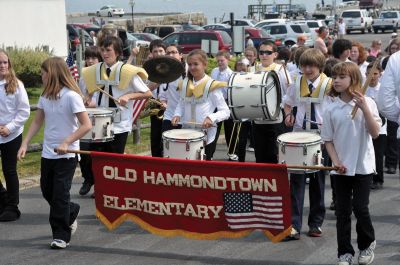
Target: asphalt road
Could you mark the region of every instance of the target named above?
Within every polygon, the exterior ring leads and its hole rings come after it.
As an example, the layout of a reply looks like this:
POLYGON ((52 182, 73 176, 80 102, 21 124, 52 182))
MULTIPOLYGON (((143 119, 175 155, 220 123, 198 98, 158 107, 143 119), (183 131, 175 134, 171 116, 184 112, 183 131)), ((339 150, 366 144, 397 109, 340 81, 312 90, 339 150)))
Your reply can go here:
MULTIPOLYGON (((335 264, 336 258, 336 241, 335 218, 333 211, 327 210, 326 218, 322 227, 324 236, 320 238, 310 238, 306 236, 307 229, 308 197, 306 197, 302 236, 300 241, 285 242, 273 244, 264 235, 257 231, 244 238, 211 240, 207 241, 193 240, 180 237, 166 238, 153 235, 131 222, 126 222, 116 229, 110 232, 95 216, 94 200, 87 197, 78 196, 81 181, 81 177, 76 177, 71 191, 72 199, 81 205, 78 230, 71 240, 71 245, 65 250, 52 250, 48 247, 51 240, 51 234, 48 218, 49 207, 42 197, 39 186, 21 191, 20 199, 21 219, 11 223, 0 223, 0 264, 78 264, 196 264, 261 264, 266 265, 335 264)), ((384 189, 372 192, 370 198, 370 209, 377 239, 376 260, 374 264, 383 265, 400 265, 400 206, 400 184, 398 174, 385 176, 384 189)), ((224 144, 218 144, 216 158, 222 160, 226 158, 226 148, 224 144)), ((329 206, 331 190, 327 179, 325 203, 329 206)), ((248 161, 254 161, 253 153, 248 153, 248 161)), ((352 238, 355 238, 355 226, 353 221, 353 234, 352 238)), ((355 239, 352 245, 356 246, 355 239)))

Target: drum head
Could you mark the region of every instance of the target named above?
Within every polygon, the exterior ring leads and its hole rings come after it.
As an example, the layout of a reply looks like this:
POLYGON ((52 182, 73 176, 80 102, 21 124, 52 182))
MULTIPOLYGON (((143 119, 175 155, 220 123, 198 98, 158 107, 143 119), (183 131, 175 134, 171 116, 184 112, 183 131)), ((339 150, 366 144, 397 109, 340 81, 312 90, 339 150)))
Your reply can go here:
POLYGON ((291 144, 301 144, 318 142, 322 141, 320 135, 314 133, 308 132, 288 132, 290 133, 285 133, 278 136, 278 142, 281 142, 291 144))
POLYGON ((266 106, 266 112, 267 110, 266 116, 271 120, 275 120, 278 118, 280 110, 281 96, 281 92, 279 80, 277 75, 275 71, 270 71, 266 76, 265 84, 265 88, 263 90, 263 98, 264 102, 263 102, 266 106))
POLYGON ((87 108, 86 110, 89 115, 97 115, 108 114, 112 114, 113 112, 112 110, 104 108, 87 108))
POLYGON ((181 140, 185 140, 200 139, 204 137, 205 136, 203 132, 190 129, 174 129, 165 132, 162 134, 163 138, 170 139, 181 140))

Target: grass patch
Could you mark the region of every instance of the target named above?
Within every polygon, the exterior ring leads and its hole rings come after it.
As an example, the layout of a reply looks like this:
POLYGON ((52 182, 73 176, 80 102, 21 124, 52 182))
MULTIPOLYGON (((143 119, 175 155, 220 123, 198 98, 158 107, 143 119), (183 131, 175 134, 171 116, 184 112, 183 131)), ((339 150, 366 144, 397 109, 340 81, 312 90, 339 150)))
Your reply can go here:
MULTIPOLYGON (((17 165, 17 170, 20 178, 24 178, 29 177, 36 176, 40 175, 40 167, 41 151, 37 152, 33 152, 26 154, 24 161, 19 161, 17 165)), ((129 134, 127 142, 125 152, 129 154, 133 154, 142 153, 150 150, 150 128, 146 128, 141 130, 141 142, 136 145, 133 142, 133 134, 129 134)), ((27 91, 29 96, 29 100, 30 104, 37 104, 41 93, 41 88, 28 88, 27 91)), ((42 125, 42 127, 30 142, 30 144, 39 143, 43 143, 43 136, 44 130, 42 125)), ((25 124, 24 129, 23 136, 24 138, 35 116, 35 111, 31 111, 31 114, 28 120, 25 124)), ((150 119, 148 117, 142 120, 142 124, 150 123, 150 119)), ((3 182, 4 177, 1 169, 0 174, 0 178, 3 182)))

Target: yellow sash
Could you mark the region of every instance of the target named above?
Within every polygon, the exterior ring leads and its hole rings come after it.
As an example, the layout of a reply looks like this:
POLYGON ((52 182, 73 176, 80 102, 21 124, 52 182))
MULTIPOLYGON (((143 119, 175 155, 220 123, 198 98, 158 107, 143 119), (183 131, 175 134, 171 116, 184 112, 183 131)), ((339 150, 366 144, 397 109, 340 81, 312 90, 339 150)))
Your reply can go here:
MULTIPOLYGON (((300 78, 301 78, 300 85, 300 97, 309 97, 318 98, 319 96, 320 91, 322 83, 327 78, 329 78, 323 73, 320 74, 320 79, 319 83, 310 96, 310 94, 309 89, 306 78, 305 79, 302 75, 300 78)), ((325 90, 325 95, 328 93, 331 88, 332 83, 332 79, 330 79, 325 90)))
POLYGON ((263 67, 262 65, 259 66, 259 70, 262 71, 270 71, 275 70, 276 64, 277 63, 273 63, 267 67, 263 67))
MULTIPOLYGON (((209 79, 212 79, 209 77, 207 78, 206 78, 201 82, 196 85, 194 85, 192 80, 189 80, 188 83, 186 91, 186 97, 191 97, 193 94, 195 98, 200 98, 203 94, 206 85, 209 79)), ((209 92, 211 92, 216 89, 219 88, 227 87, 227 82, 218 81, 214 80, 211 84, 210 89, 209 87, 209 92)), ((182 88, 183 80, 180 80, 178 84, 178 90, 180 91, 182 88)))
MULTIPOLYGON (((120 78, 118 88, 122 90, 127 88, 130 82, 136 74, 144 80, 148 78, 147 72, 142 68, 127 64, 126 64, 121 67, 120 78)), ((84 80, 89 94, 91 94, 99 89, 103 88, 103 84, 96 84, 96 65, 91 65, 93 66, 82 68, 82 76, 84 80)), ((114 68, 110 74, 110 77, 107 76, 106 71, 106 67, 103 62, 100 75, 102 80, 115 80, 116 76, 116 68, 114 68)))

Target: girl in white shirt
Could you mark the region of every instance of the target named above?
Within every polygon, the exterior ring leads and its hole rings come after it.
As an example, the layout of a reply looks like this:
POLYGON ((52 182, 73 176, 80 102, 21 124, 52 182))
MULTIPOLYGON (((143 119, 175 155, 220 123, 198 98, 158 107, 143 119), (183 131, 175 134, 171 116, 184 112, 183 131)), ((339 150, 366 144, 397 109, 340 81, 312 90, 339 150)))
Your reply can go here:
POLYGON ((16 168, 17 162, 17 152, 21 144, 22 138, 23 127, 29 116, 30 112, 28 97, 23 84, 17 79, 8 55, 5 51, 0 50, 0 147, 2 167, 3 174, 6 182, 7 190, 0 181, 0 222, 17 220, 20 216, 20 212, 18 208, 19 200, 19 185, 18 176, 16 168))
POLYGON ((79 212, 80 206, 70 201, 70 192, 71 184, 77 163, 77 158, 75 154, 66 152, 69 150, 79 150, 79 139, 85 135, 91 128, 91 123, 85 108, 80 90, 70 73, 64 59, 57 57, 53 57, 46 60, 42 63, 42 78, 44 89, 38 103, 38 110, 26 136, 18 152, 18 158, 21 159, 25 157, 28 144, 31 139, 39 130, 45 122, 44 133, 43 148, 41 162, 41 188, 43 196, 50 205, 50 217, 49 219, 53 236, 53 240, 50 245, 52 249, 61 249, 66 247, 69 243, 71 236, 75 231, 77 226, 76 220, 79 212))
POLYGON ((370 186, 375 169, 375 159, 372 138, 378 137, 381 121, 375 102, 370 97, 364 97, 360 91, 362 79, 358 66, 350 61, 337 64, 333 69, 334 88, 330 93, 337 98, 328 105, 324 114, 321 137, 324 142, 329 155, 336 169, 331 173, 336 174, 336 213, 337 219, 338 265, 349 265, 353 263, 354 250, 351 244, 351 215, 353 211, 357 221, 357 241, 360 252, 358 258, 359 264, 370 264, 374 258, 373 250, 376 244, 374 230, 368 210, 370 186), (351 113, 355 106, 359 108, 353 120, 351 113))
POLYGON ((187 57, 187 62, 189 68, 187 92, 185 96, 181 97, 174 114, 174 116, 171 122, 175 126, 182 120, 183 127, 196 127, 193 125, 198 124, 202 129, 206 131, 207 139, 207 144, 205 148, 206 159, 210 161, 215 150, 213 144, 217 130, 216 123, 225 120, 229 118, 230 112, 221 91, 220 87, 226 87, 226 83, 222 82, 219 84, 204 73, 208 62, 206 53, 204 51, 197 49, 189 53, 187 57), (209 93, 205 92, 206 86, 202 86, 210 81, 210 86, 209 93), (203 96, 203 93, 208 93, 203 96), (214 112, 215 108, 218 111, 214 112))

